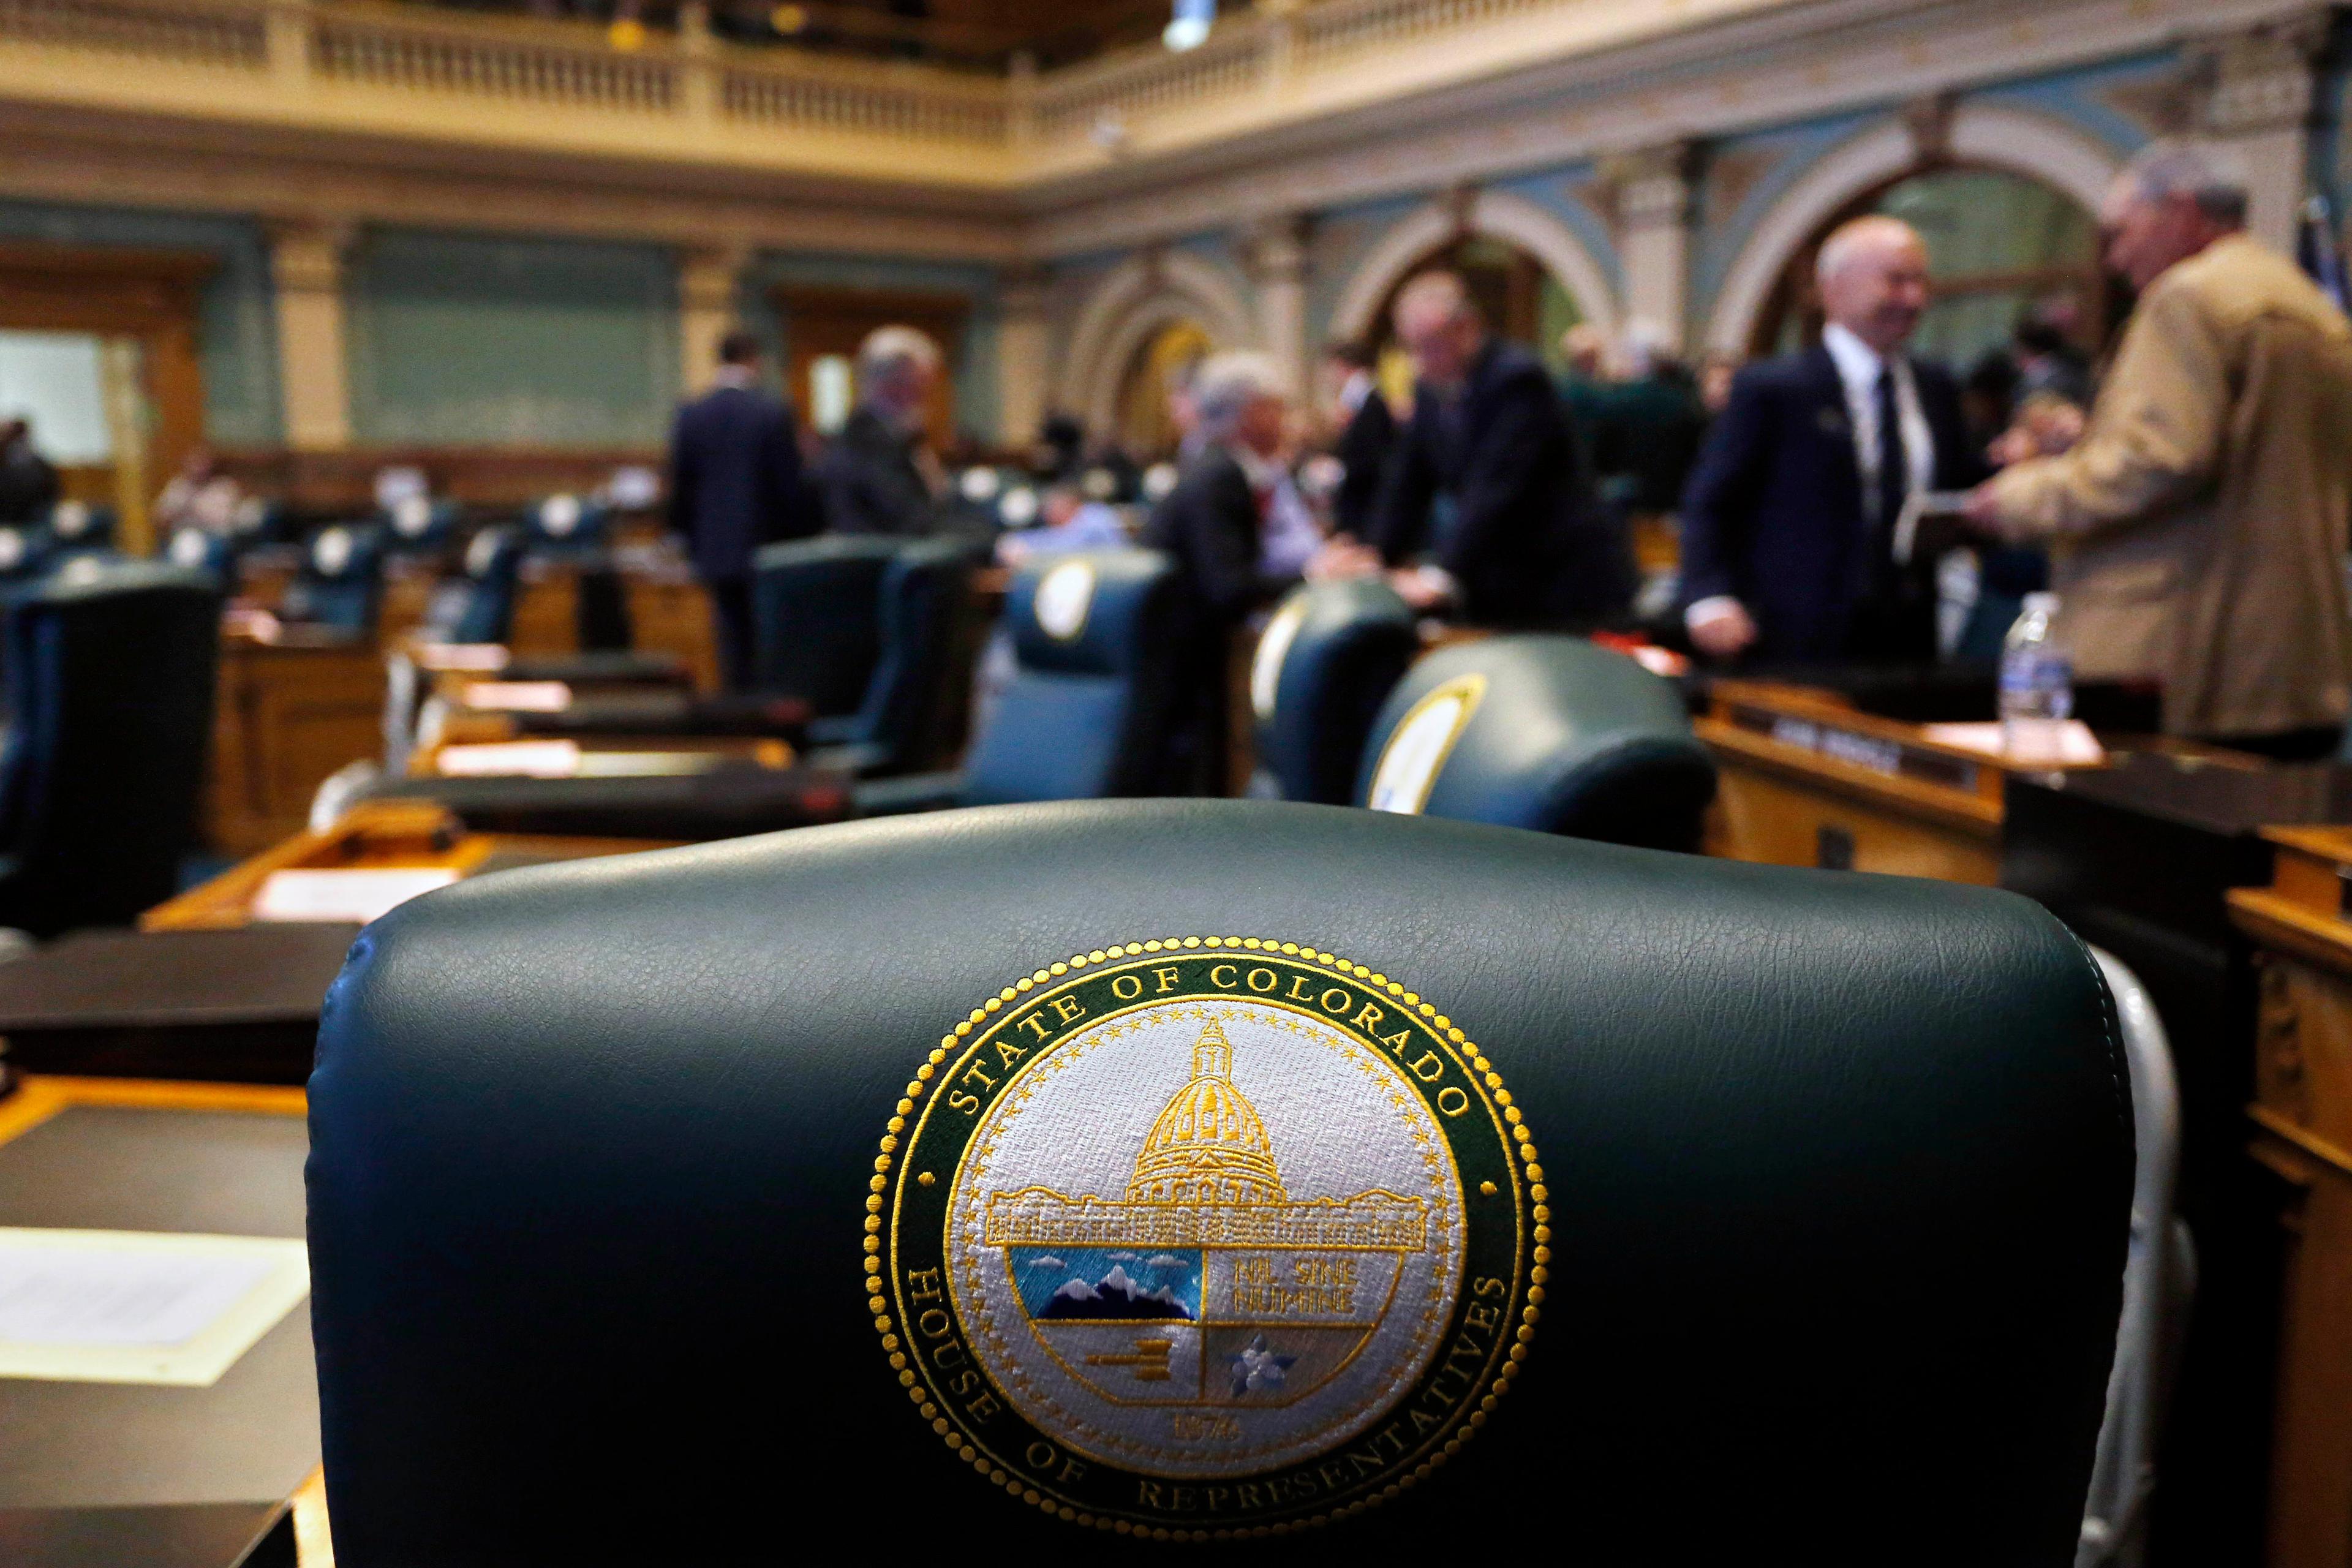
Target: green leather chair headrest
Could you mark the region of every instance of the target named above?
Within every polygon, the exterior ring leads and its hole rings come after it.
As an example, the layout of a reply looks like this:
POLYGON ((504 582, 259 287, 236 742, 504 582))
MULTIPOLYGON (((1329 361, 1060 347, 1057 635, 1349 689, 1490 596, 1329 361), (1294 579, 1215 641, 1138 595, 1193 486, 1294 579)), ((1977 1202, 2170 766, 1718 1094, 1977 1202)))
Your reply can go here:
POLYGON ((1376 809, 1475 821, 1651 847, 1696 849, 1715 784, 1714 762, 1694 735, 1677 689, 1623 656, 1572 636, 1514 635, 1454 645, 1420 660, 1390 694, 1372 727, 1358 778, 1357 800, 1376 809))
POLYGON ((769 1563, 839 1527, 867 1554, 1121 1560, 1165 1534, 1223 1559, 1350 1562, 2068 1563, 2114 1354, 2133 1174, 2132 1129, 2106 990, 2086 951, 2037 904, 1985 889, 1666 856, 1487 826, 1282 803, 1141 801, 961 810, 497 874, 423 896, 363 931, 326 1005, 310 1098, 309 1233, 324 1449, 339 1557, 352 1563, 769 1563))

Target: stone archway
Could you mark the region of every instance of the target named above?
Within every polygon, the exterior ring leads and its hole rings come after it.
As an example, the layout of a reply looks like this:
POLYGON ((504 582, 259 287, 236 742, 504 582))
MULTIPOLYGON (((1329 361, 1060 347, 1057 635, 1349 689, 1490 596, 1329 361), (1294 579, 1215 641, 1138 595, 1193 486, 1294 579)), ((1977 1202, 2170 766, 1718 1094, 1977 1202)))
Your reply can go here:
POLYGON ((1607 271, 1567 223, 1528 200, 1504 193, 1479 192, 1459 211, 1433 202, 1401 219, 1381 237, 1351 274, 1334 309, 1328 332, 1336 339, 1365 337, 1372 331, 1374 314, 1401 281, 1436 251, 1468 234, 1484 236, 1508 243, 1536 258, 1569 294, 1584 320, 1612 335, 1620 326, 1621 306, 1607 271))
POLYGON ((1709 351, 1744 355, 1773 290, 1792 258, 1833 215, 1873 189, 1940 161, 1977 164, 2041 181, 2095 211, 2124 160, 2083 132, 2048 117, 1997 107, 1965 105, 1954 111, 1939 146, 1927 147, 1911 123, 1891 118, 1834 147, 1774 202, 1744 242, 1717 289, 1705 340, 1709 351))
POLYGON ((1059 385, 1061 405, 1082 418, 1090 431, 1108 431, 1117 426, 1121 380, 1144 343, 1171 322, 1187 320, 1198 322, 1219 348, 1244 348, 1257 345, 1257 328, 1248 302, 1220 268, 1199 258, 1172 250, 1132 258, 1114 268, 1096 288, 1079 311, 1059 385))

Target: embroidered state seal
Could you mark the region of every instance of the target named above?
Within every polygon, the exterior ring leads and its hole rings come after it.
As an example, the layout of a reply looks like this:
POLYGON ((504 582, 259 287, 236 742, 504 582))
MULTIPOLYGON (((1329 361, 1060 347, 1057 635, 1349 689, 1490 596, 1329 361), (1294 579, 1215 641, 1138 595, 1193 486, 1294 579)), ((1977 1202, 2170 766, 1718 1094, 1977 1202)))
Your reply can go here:
POLYGON ((1181 1540, 1281 1531, 1368 1507, 1427 1476, 1483 1426, 1528 1354, 1550 1261, 1548 1196, 1532 1137, 1494 1064, 1431 1002, 1398 981, 1310 946, 1255 939, 1181 938, 1118 944, 1055 963, 1002 989, 940 1039, 889 1118, 867 1204, 865 1278, 877 1331, 902 1387, 948 1448, 1024 1501, 1092 1528, 1181 1540))

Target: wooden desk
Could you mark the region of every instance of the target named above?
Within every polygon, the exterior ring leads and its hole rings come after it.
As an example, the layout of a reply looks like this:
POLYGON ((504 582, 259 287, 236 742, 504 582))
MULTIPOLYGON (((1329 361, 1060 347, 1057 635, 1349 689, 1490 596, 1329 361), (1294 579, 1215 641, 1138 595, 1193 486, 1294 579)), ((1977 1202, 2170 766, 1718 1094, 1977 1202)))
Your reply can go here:
MULTIPOLYGON (((23 1568, 113 1568, 131 1563, 221 1568, 246 1562, 327 1565, 314 1369, 307 1306, 296 1306, 209 1388, 10 1380, 0 1405, 0 1559, 23 1568)), ((298 1237, 304 1235, 305 1099, 300 1089, 31 1077, 0 1106, 0 1226, 298 1237)))
POLYGON ((384 801, 361 804, 328 830, 302 832, 142 915, 142 931, 231 930, 251 924, 253 902, 271 873, 282 869, 448 868, 463 878, 528 865, 593 858, 672 846, 671 840, 467 833, 450 812, 430 802, 384 801))
POLYGON ((2316 827, 2268 830, 2276 853, 2271 887, 2231 890, 2228 896, 2231 921, 2259 946, 2259 1005, 2251 1153, 2285 1184, 2284 1282, 2266 1561, 2281 1568, 2338 1568, 2352 1558, 2352 922, 2346 919, 2347 889, 2352 887, 2352 828, 2316 827))
MULTIPOLYGON (((697 690, 717 690, 720 679, 709 594, 682 563, 625 556, 618 563, 619 582, 629 626, 631 647, 638 651, 673 654, 691 671, 697 690)), ((519 658, 579 652, 583 569, 565 562, 527 562, 518 590, 510 646, 519 658)))
POLYGON ((373 643, 320 637, 289 626, 273 644, 238 634, 225 634, 221 649, 217 715, 205 818, 205 837, 214 848, 234 854, 250 854, 303 829, 317 786, 343 765, 382 753, 385 688, 384 661, 373 643))
POLYGON ((1997 757, 1927 741, 1916 726, 1865 715, 1832 695, 1805 688, 1727 681, 1714 687, 1710 711, 1694 725, 1718 762, 1721 784, 1706 826, 1707 854, 1764 863, 1884 872, 1990 885, 1999 882, 2002 788, 2009 766, 1997 757))

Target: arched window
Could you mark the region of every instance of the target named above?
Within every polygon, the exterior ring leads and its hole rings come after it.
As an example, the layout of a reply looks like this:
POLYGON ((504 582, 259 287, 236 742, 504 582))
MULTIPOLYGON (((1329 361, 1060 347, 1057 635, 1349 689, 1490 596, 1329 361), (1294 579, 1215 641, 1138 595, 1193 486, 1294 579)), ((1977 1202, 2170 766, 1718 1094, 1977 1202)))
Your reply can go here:
POLYGON ((1179 437, 1168 412, 1167 395, 1171 380, 1180 369, 1201 361, 1213 352, 1215 345, 1207 327, 1188 318, 1169 321, 1139 345, 1122 374, 1118 397, 1118 443, 1124 451, 1140 458, 1165 456, 1175 449, 1179 437))
POLYGON ((2085 354, 2095 352, 2105 334, 2109 305, 2094 217, 2068 195, 2030 177, 1990 168, 1954 166, 1911 174, 1864 195, 1826 223, 1793 257, 1759 318, 1752 346, 1758 353, 1786 352, 1817 341, 1823 319, 1812 273, 1821 243, 1839 223, 1873 211, 1900 217, 1919 232, 1928 247, 1935 296, 1913 344, 1915 353, 1963 371, 2004 343, 2028 311, 2064 301, 2069 335, 2085 354))
POLYGON ((1488 325, 1497 336, 1534 350, 1555 372, 1565 368, 1559 346, 1563 334, 1585 318, 1571 292, 1535 257, 1503 239, 1472 234, 1432 251, 1405 271, 1381 303, 1371 320, 1370 339, 1381 362, 1379 375, 1383 389, 1400 400, 1409 395, 1412 370, 1394 342, 1393 307, 1396 295, 1412 278, 1433 268, 1445 268, 1460 274, 1488 325))

